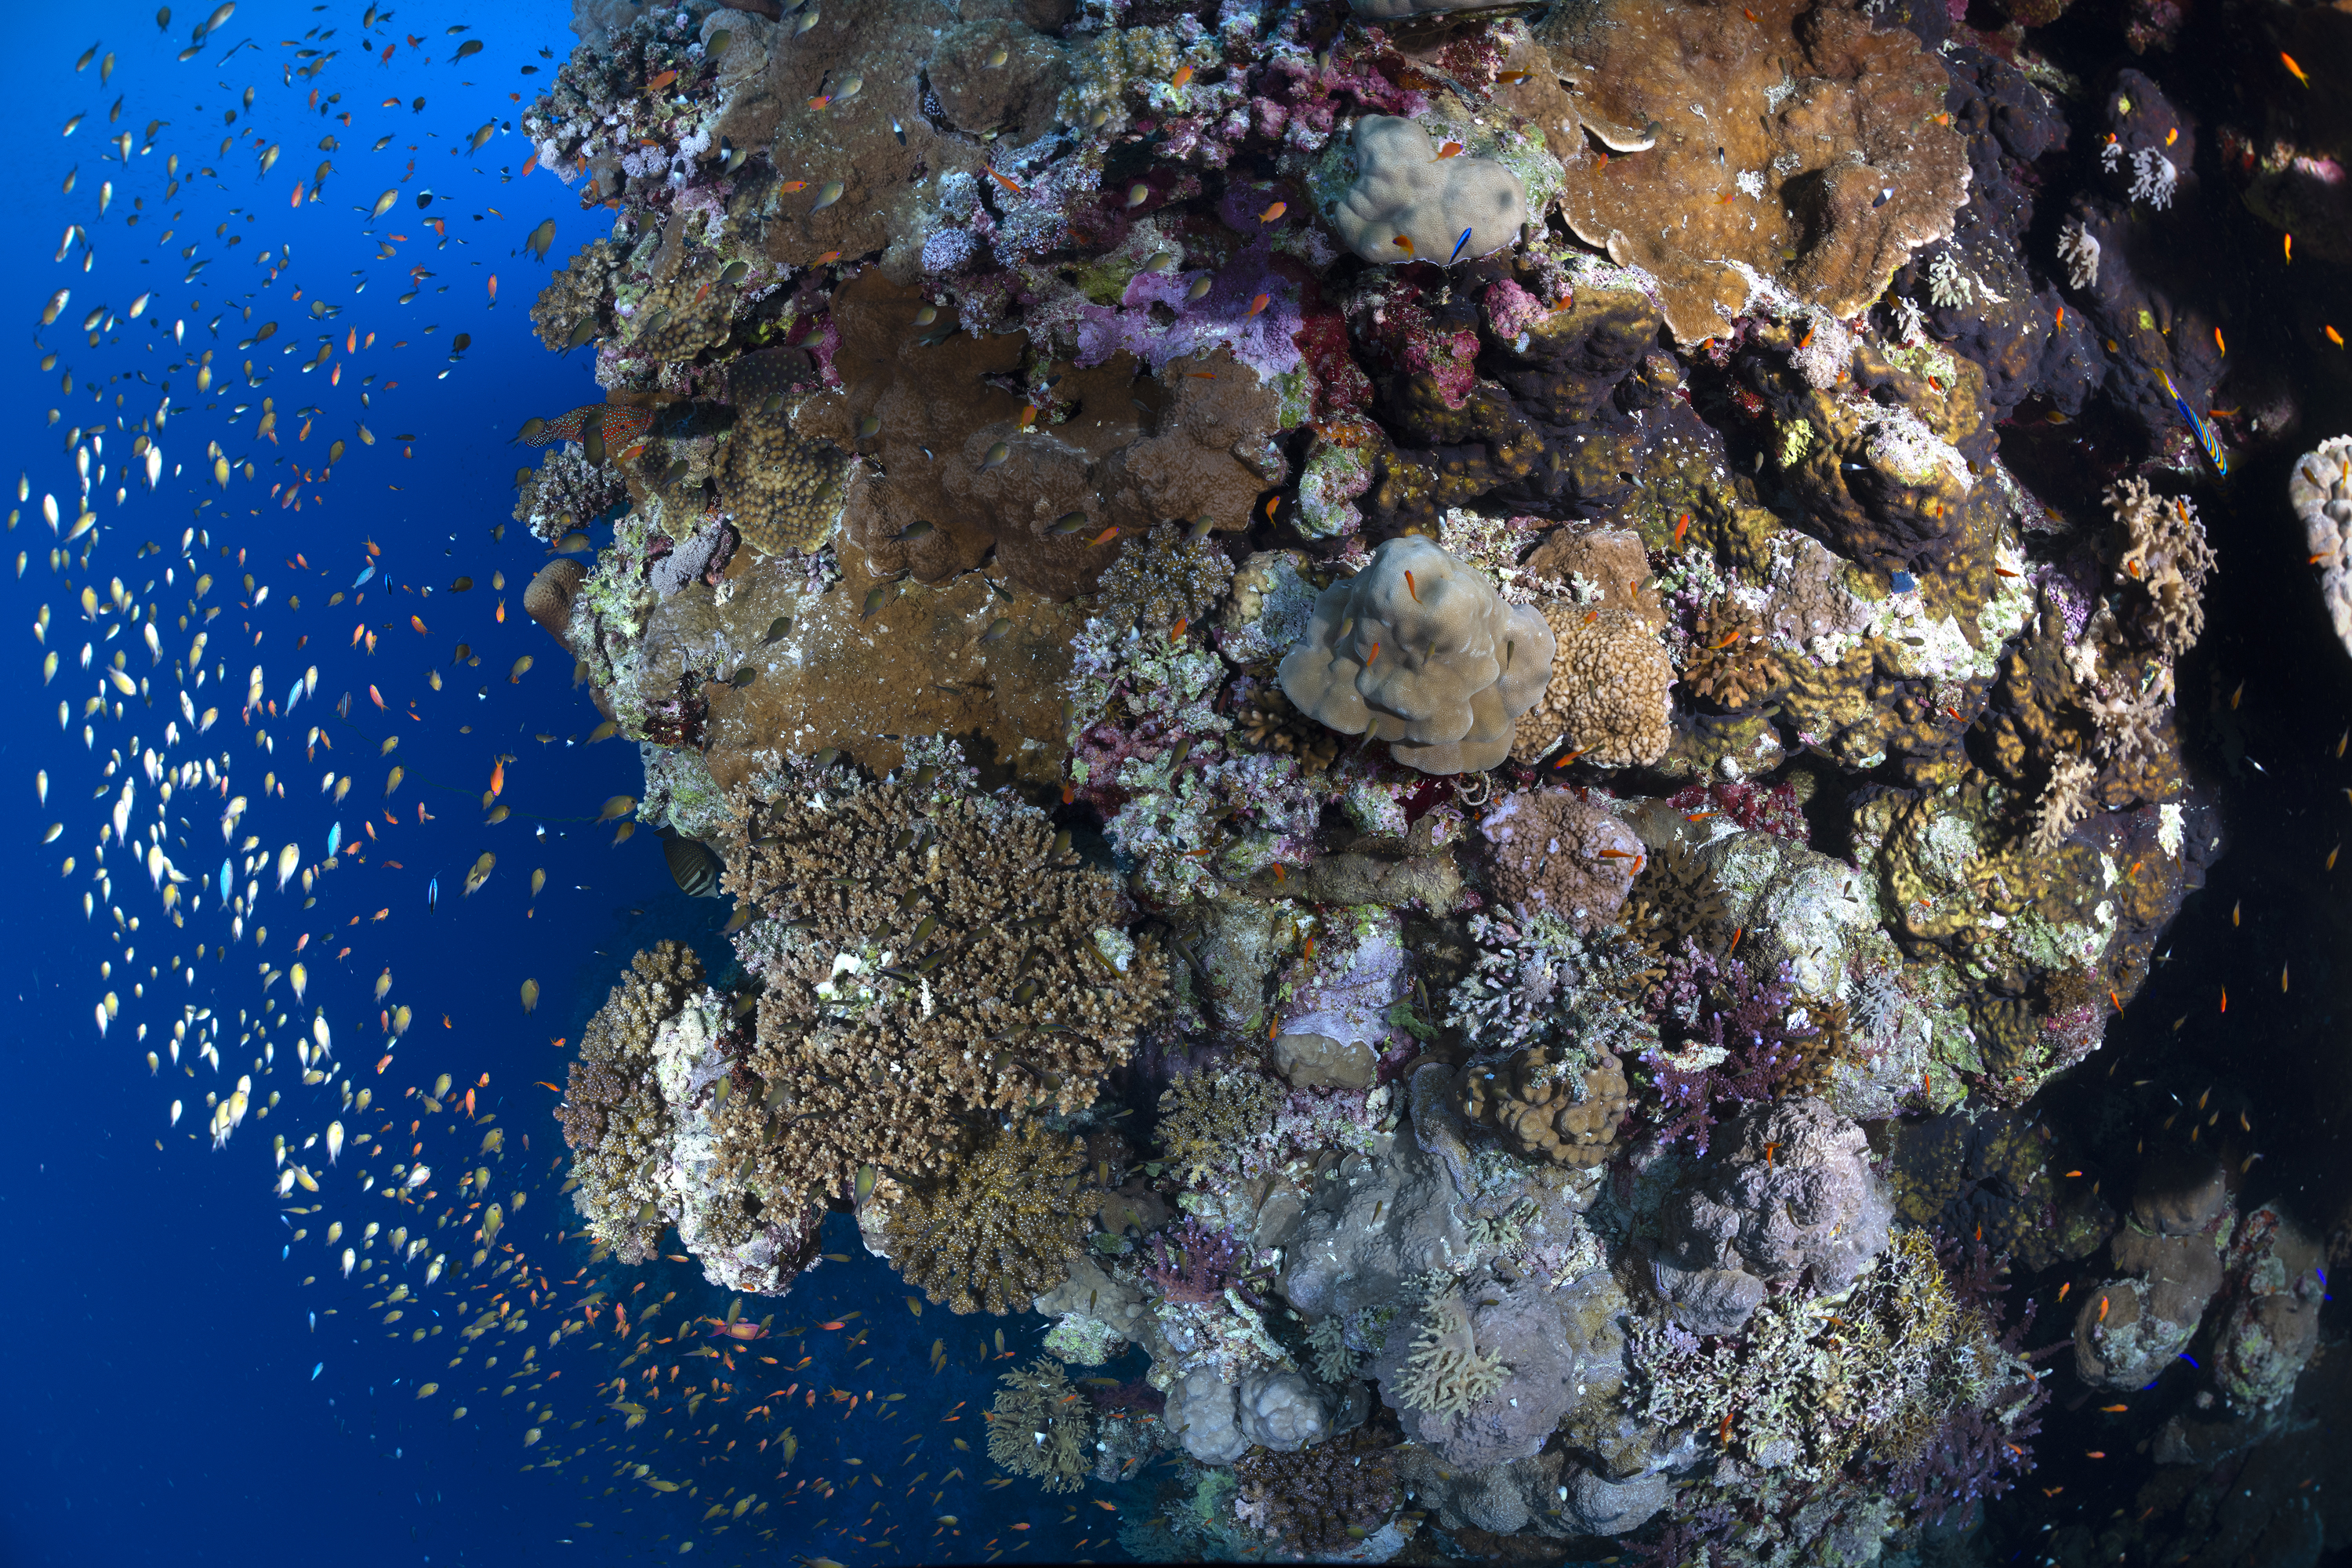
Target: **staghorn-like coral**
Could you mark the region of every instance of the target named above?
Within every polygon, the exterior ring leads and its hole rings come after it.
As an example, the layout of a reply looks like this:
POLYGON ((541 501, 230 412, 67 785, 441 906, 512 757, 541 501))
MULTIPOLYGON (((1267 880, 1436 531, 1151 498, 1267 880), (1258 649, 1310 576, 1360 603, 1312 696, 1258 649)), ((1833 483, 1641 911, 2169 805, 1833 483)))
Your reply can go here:
POLYGON ((1024 1121, 1012 1130, 992 1133, 936 1180, 915 1184, 888 1210, 881 1225, 887 1250, 902 1277, 958 1313, 1017 1311, 1062 1283, 1089 1228, 1100 1194, 1085 1184, 1085 1142, 1052 1133, 1034 1121, 1024 1121))
POLYGON ((989 1455, 994 1463, 1015 1475, 1036 1479, 1046 1492, 1077 1491, 1085 1485, 1094 1429, 1093 1407, 1072 1390, 1063 1365, 1042 1355, 1027 1366, 1000 1374, 1003 1385, 987 1414, 989 1455))
POLYGON ((1008 796, 977 795, 960 761, 920 763, 909 782, 864 785, 836 771, 796 769, 732 795, 736 816, 720 840, 727 890, 764 913, 738 938, 746 966, 763 982, 749 1063, 772 1118, 762 1129, 743 1128, 740 1145, 772 1182, 798 1192, 842 1194, 864 1163, 911 1179, 940 1173, 978 1117, 1041 1103, 1071 1112, 1090 1103, 1102 1075, 1121 1062, 1160 1006, 1166 973, 1156 954, 1126 938, 1118 898, 1108 877, 1081 868, 1035 810, 1008 796))
POLYGON ((667 941, 641 952, 583 1032, 579 1054, 570 1067, 566 1097, 556 1113, 574 1158, 575 1205, 598 1243, 632 1264, 651 1257, 663 1226, 656 1177, 671 1130, 672 1115, 653 1072, 656 1036, 701 986, 704 969, 690 948, 667 941))

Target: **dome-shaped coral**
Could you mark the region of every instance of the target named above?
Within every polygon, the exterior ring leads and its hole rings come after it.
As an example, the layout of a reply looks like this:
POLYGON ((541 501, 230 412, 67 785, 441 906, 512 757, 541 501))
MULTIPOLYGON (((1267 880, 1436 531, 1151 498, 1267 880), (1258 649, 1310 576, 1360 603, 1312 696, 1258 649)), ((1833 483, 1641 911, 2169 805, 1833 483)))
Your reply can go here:
POLYGON ((1553 632, 1534 611, 1505 603, 1486 577, 1425 538, 1404 536, 1383 542, 1364 572, 1323 592, 1304 638, 1281 663, 1280 682, 1291 701, 1331 729, 1389 741, 1395 759, 1429 773, 1449 773, 1493 767, 1509 754, 1515 721, 1537 700, 1554 659, 1553 632))
POLYGON ((1512 243, 1528 216, 1525 190, 1518 177, 1496 160, 1460 154, 1444 158, 1425 131, 1410 120, 1371 114, 1357 121, 1351 142, 1358 175, 1328 216, 1343 241, 1368 261, 1402 263, 1475 258, 1512 243))
POLYGON ((1551 1047, 1537 1047, 1520 1050, 1495 1067, 1465 1068, 1457 1083, 1457 1107, 1466 1118, 1496 1129, 1518 1153, 1587 1170, 1604 1163, 1629 1103, 1628 1084, 1618 1058, 1602 1052, 1598 1066, 1573 1080, 1570 1053, 1551 1047))
POLYGON ((1647 855, 1643 844, 1628 826, 1606 810, 1569 790, 1549 789, 1516 792, 1501 799, 1479 824, 1484 836, 1494 847, 1492 886, 1502 900, 1526 916, 1549 912, 1583 931, 1614 921, 1647 855))

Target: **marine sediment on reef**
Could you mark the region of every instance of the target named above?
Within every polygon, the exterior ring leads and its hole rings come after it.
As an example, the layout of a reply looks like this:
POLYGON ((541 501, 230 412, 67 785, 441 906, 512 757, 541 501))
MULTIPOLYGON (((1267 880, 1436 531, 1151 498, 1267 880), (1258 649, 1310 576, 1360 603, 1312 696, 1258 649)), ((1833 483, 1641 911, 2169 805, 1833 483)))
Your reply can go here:
MULTIPOLYGON (((593 530, 593 564, 551 563, 527 602, 646 763, 646 819, 716 854, 740 912, 723 981, 667 950, 645 956, 588 1031, 565 1114, 591 1229, 625 1258, 670 1226, 718 1283, 785 1291, 827 1205, 854 1211, 869 1248, 954 1311, 1043 1312, 1048 1357, 1004 1376, 992 1454, 1056 1489, 1174 1451, 1187 1479, 1127 1542, 1143 1556, 1493 1557, 1503 1536, 1750 1542, 1759 1561, 1857 1560, 2000 1493, 2028 1468, 2045 1388, 2000 1269, 2113 1247, 2108 1316, 2075 1332, 2082 1377, 2121 1387, 2223 1305, 2239 1332, 2226 1397, 2269 1410, 2301 1364, 2304 1242, 2275 1225, 2217 1251, 2226 1204, 2153 1173, 2131 1215, 2065 1190, 2020 1109, 2094 1054, 2218 842, 2173 714, 2214 562, 2171 405, 2124 386, 2126 349, 2202 400, 2210 358, 2120 325, 2147 296, 2117 224, 2174 186, 2084 187, 2055 252, 2020 247, 2041 184, 2021 173, 2066 132, 2054 77, 1835 0, 1497 8, 1092 0, 634 9, 580 1, 582 44, 524 118, 541 161, 614 216, 533 310, 549 346, 591 350, 608 412, 573 422, 517 509, 550 542, 593 530), (2105 396, 2147 445, 2063 515, 2003 459, 2004 420, 2105 396), (1065 1377, 1134 1347, 1150 1370, 1100 1433, 1065 1377)), ((2343 497, 2325 447, 2297 483, 2314 533, 2343 497)), ((2115 115, 2148 162, 2152 82, 2115 115)))

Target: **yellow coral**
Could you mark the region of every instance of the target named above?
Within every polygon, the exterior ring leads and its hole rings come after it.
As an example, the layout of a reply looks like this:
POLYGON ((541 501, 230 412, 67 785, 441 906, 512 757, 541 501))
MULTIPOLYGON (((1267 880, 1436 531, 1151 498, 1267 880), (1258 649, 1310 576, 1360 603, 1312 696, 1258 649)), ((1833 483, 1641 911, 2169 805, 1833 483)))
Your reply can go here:
POLYGON ((1558 645, 1546 690, 1518 721, 1511 756, 1530 763, 1560 743, 1599 766, 1619 767, 1649 763, 1664 754, 1670 741, 1668 692, 1675 672, 1651 622, 1633 611, 1612 607, 1597 609, 1565 602, 1547 605, 1542 612, 1558 645))
POLYGON ((903 1278, 958 1313, 1017 1311, 1067 1279, 1069 1262, 1081 1245, 1100 1194, 1083 1185, 1084 1141, 1051 1133, 1032 1121, 998 1133, 953 1165, 945 1178, 910 1191, 889 1212, 882 1226, 890 1257, 903 1278))

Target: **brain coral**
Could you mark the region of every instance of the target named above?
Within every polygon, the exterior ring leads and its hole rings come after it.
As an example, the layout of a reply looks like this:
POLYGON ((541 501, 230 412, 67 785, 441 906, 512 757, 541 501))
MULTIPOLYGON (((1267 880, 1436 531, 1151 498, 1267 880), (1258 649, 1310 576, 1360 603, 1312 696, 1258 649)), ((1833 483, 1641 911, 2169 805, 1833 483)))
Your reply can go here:
POLYGON ((1647 854, 1642 841, 1617 817, 1572 791, 1544 788, 1505 795, 1480 823, 1481 832, 1495 847, 1491 880, 1499 898, 1527 916, 1549 912, 1582 931, 1613 922, 1647 854))
POLYGON ((1383 542, 1361 574, 1323 591, 1303 640, 1282 660, 1280 681, 1291 701, 1331 729, 1388 740, 1395 759, 1427 773, 1449 773, 1493 767, 1511 751, 1514 721, 1537 700, 1553 664, 1553 631, 1531 609, 1505 604, 1486 578, 1426 539, 1408 535, 1383 542))
POLYGON ((1597 766, 1619 767, 1648 763, 1663 755, 1671 740, 1669 692, 1674 668, 1651 621, 1632 610, 1552 603, 1541 612, 1556 638, 1558 651, 1545 691, 1519 720, 1510 754, 1529 763, 1560 743, 1597 766))
MULTIPOLYGON (((1748 8, 1660 0, 1614 0, 1598 7, 1559 7, 1542 31, 1559 80, 1567 84, 1567 128, 1548 137, 1567 170, 1561 209, 1577 236, 1659 279, 1672 331, 1685 343, 1724 334, 1749 292, 1742 267, 1843 319, 1862 311, 1920 244, 1949 236, 1970 176, 1961 133, 1937 120, 1948 73, 1904 28, 1875 29, 1866 11, 1832 0, 1778 0, 1748 8)), ((1549 124, 1562 121, 1555 93, 1542 103, 1517 96, 1549 91, 1541 76, 1497 100, 1549 124)))
POLYGON ((1086 1146, 1081 1139, 1055 1135, 1026 1120, 1009 1131, 996 1131, 937 1181, 918 1185, 890 1209, 882 1225, 887 1249, 903 1278, 958 1313, 1017 1311, 1066 1281, 1100 1194, 1080 1184, 1086 1146))
POLYGON ((2307 548, 2314 561, 2322 566, 2322 590, 2329 615, 2340 640, 2352 651, 2352 551, 2347 551, 2352 544, 2352 435, 2326 440, 2295 465, 2288 484, 2289 504, 2305 525, 2307 548))
POLYGON ((730 1133, 768 1180, 795 1192, 845 1194, 861 1163, 913 1179, 940 1173, 979 1117, 1043 1101, 1069 1113, 1091 1102, 1103 1072, 1125 1061, 1138 1029, 1156 1013, 1166 978, 1157 955, 1126 942, 1117 889, 1107 874, 1081 868, 1036 811, 1007 796, 978 796, 946 778, 831 790, 771 777, 771 791, 739 790, 730 799, 737 816, 721 837, 726 889, 767 914, 737 939, 746 967, 764 983, 748 1068, 763 1090, 768 1120, 730 1133))
POLYGON ((1343 241, 1365 259, 1378 262, 1450 261, 1481 257, 1513 242, 1528 216, 1525 189, 1517 176, 1493 159, 1459 154, 1441 158, 1428 133, 1411 120, 1370 114, 1357 121, 1351 142, 1358 175, 1328 216, 1343 241))

